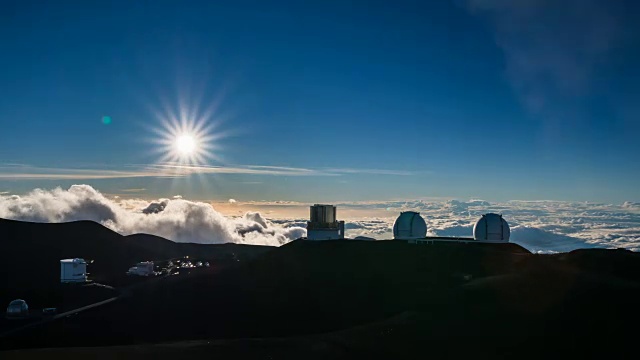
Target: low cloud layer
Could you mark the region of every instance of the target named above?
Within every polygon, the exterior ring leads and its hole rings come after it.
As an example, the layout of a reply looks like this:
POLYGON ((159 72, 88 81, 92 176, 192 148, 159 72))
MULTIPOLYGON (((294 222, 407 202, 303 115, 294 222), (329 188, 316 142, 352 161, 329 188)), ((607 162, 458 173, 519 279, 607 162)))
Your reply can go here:
POLYGON ((92 220, 124 235, 136 233, 149 233, 180 242, 215 243, 227 242, 272 245, 279 245, 306 235, 306 229, 299 227, 287 227, 274 224, 263 218, 260 213, 247 213, 241 217, 225 217, 213 208, 210 204, 185 200, 180 197, 149 202, 141 200, 114 200, 107 198, 89 185, 73 185, 67 190, 59 188, 48 190, 37 189, 23 196, 0 196, 0 217, 4 218, 37 222, 65 222, 79 220, 92 220))
MULTIPOLYGON (((230 211, 235 216, 225 216, 220 211, 220 203, 215 207, 207 203, 189 201, 178 196, 172 198, 149 201, 137 199, 109 199, 88 185, 75 185, 67 189, 35 190, 23 196, 0 194, 0 217, 34 222, 62 222, 78 220, 94 220, 124 235, 135 233, 150 233, 181 242, 217 243, 228 242, 273 245, 280 245, 304 236, 309 204, 287 201, 224 204, 229 208, 240 209, 244 207, 244 212, 230 211), (275 208, 286 208, 289 215, 267 219, 264 214, 275 208), (262 213, 250 209, 261 209, 262 213)), ((624 248, 640 252, 640 204, 630 201, 620 204, 548 201, 523 201, 491 202, 483 200, 453 200, 430 199, 426 200, 378 201, 337 203, 339 218, 345 221, 346 235, 351 238, 364 237, 379 239, 391 239, 393 222, 401 211, 419 211, 428 224, 428 236, 472 236, 473 223, 485 212, 501 213, 511 226, 511 241, 519 244, 534 252, 561 252, 581 248, 599 247, 604 248, 624 248)))
MULTIPOLYGON (((492 202, 474 199, 465 201, 459 200, 427 199, 429 200, 372 201, 351 203, 338 203, 339 214, 356 213, 357 218, 346 218, 345 228, 348 237, 355 238, 361 236, 383 239, 391 239, 393 223, 400 212, 410 210, 420 212, 427 222, 429 236, 471 237, 474 223, 485 213, 490 212, 502 213, 511 226, 511 241, 517 243, 534 252, 562 252, 582 248, 623 248, 640 252, 640 207, 637 202, 627 202, 620 204, 610 204, 579 202, 547 201, 522 201, 492 202)), ((280 225, 304 226, 304 219, 288 220, 277 220, 280 225)))

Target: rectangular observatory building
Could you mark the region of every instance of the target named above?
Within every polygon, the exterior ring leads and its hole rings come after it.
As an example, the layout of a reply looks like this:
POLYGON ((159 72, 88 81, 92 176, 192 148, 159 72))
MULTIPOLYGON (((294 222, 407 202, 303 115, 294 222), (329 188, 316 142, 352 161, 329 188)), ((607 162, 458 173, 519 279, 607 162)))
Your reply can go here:
POLYGON ((334 205, 316 204, 310 207, 310 220, 307 224, 307 240, 327 240, 344 239, 344 221, 337 221, 337 209, 334 205))
POLYGON ((86 268, 87 264, 85 260, 80 258, 75 258, 73 259, 66 259, 60 260, 60 279, 62 283, 72 283, 87 282, 87 273, 86 268))

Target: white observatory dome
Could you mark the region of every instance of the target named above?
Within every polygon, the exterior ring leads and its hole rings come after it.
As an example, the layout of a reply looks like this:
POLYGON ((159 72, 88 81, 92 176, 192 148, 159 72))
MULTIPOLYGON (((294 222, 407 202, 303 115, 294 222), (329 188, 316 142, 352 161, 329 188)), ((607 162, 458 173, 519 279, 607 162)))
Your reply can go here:
POLYGON ((11 301, 7 308, 6 316, 10 318, 21 318, 29 316, 28 305, 24 300, 20 299, 15 300, 11 301))
POLYGON ((399 239, 404 240, 426 238, 427 226, 425 221, 418 212, 407 211, 401 213, 394 223, 393 230, 394 239, 399 239))
POLYGON ((481 241, 499 241, 508 242, 510 237, 510 229, 508 224, 502 217, 502 215, 493 213, 489 213, 483 215, 476 223, 473 229, 474 239, 481 241))

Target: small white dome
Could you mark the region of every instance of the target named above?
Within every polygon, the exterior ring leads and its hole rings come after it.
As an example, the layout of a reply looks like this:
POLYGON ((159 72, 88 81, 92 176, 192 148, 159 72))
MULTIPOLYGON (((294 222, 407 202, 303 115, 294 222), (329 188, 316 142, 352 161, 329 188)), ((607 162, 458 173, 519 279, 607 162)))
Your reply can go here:
POLYGON ((508 242, 510 237, 510 229, 508 224, 502 217, 502 215, 493 213, 489 213, 483 215, 476 223, 473 229, 474 239, 482 241, 501 241, 508 242))
POLYGON ((24 300, 20 299, 16 299, 16 300, 11 301, 7 308, 7 316, 12 317, 21 317, 28 316, 28 306, 26 302, 24 300))
POLYGON ((401 212, 400 216, 396 220, 393 227, 393 231, 394 239, 399 239, 404 240, 426 238, 427 226, 425 221, 418 212, 408 211, 406 212, 401 212))

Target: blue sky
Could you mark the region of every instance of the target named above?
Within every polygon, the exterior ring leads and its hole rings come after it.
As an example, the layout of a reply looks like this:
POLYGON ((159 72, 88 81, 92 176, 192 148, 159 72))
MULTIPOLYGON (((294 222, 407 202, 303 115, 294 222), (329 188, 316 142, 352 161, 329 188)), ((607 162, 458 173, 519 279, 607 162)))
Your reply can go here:
POLYGON ((536 200, 543 199, 618 202, 639 199, 640 153, 638 107, 639 74, 636 27, 631 16, 639 7, 632 2, 580 1, 526 1, 471 0, 467 1, 211 1, 7 2, 0 17, 0 190, 18 194, 33 189, 87 183, 105 193, 136 197, 182 196, 199 199, 331 201, 434 197, 536 200), (186 120, 211 125, 215 153, 178 175, 165 165, 161 145, 162 119, 187 108, 186 120), (107 126, 100 121, 106 114, 113 122, 107 126))

